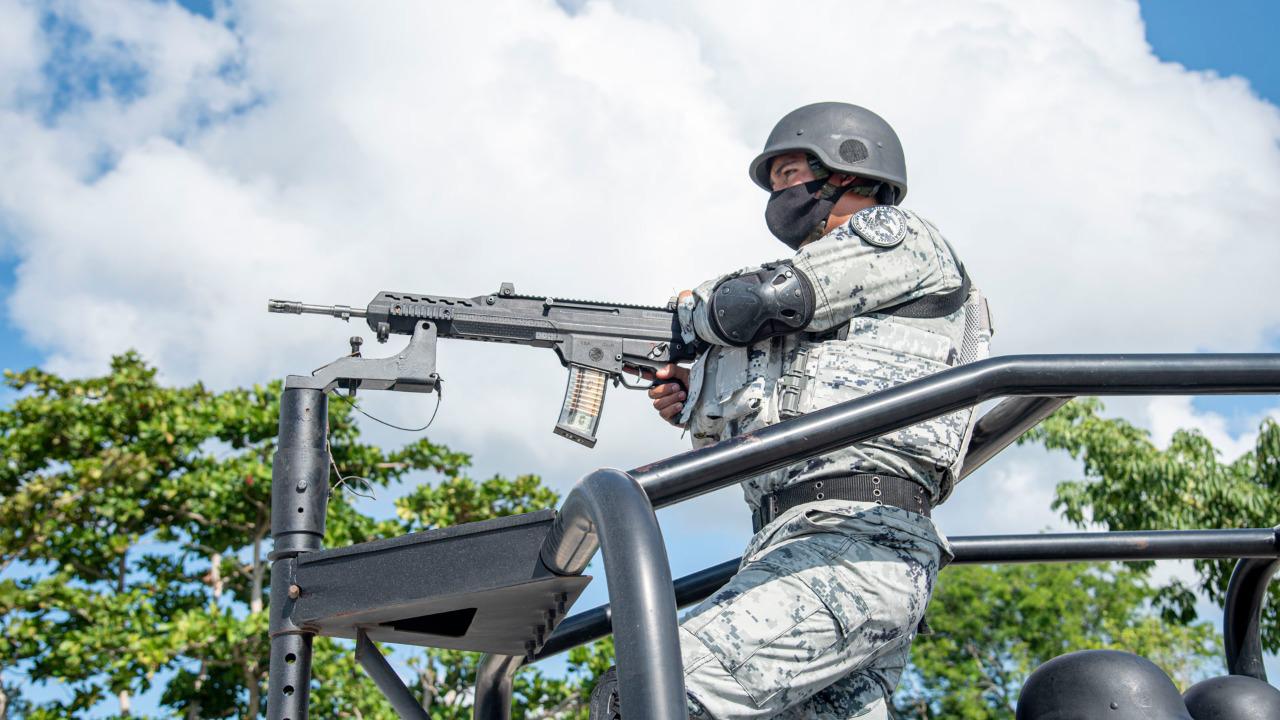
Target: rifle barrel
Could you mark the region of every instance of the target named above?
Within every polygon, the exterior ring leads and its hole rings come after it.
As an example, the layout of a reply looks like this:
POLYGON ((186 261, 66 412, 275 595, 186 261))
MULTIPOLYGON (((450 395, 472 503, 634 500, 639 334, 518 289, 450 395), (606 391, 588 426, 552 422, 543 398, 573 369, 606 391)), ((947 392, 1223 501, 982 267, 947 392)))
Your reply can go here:
POLYGON ((326 315, 345 320, 351 317, 367 317, 367 309, 350 307, 343 305, 317 305, 288 300, 277 300, 273 299, 268 301, 268 312, 294 314, 315 314, 326 315))

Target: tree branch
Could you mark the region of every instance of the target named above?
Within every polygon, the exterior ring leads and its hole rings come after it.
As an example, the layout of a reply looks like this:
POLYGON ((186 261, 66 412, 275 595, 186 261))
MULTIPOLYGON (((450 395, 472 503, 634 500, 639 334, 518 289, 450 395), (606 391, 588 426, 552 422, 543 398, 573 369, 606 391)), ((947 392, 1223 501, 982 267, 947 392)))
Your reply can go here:
POLYGON ((976 646, 970 641, 965 641, 966 651, 974 660, 984 680, 982 684, 985 689, 992 691, 999 697, 1005 707, 1010 713, 1014 713, 1014 707, 1010 701, 1002 683, 990 674, 976 646))

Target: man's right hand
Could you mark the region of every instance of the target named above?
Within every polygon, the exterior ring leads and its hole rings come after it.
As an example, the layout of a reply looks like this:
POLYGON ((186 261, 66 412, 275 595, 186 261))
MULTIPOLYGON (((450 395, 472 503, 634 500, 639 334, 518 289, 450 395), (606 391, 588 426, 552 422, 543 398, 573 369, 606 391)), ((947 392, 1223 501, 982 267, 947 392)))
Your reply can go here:
POLYGON ((677 418, 683 409, 686 398, 690 375, 690 369, 673 364, 668 364, 657 370, 656 375, 653 379, 655 384, 647 392, 660 416, 670 424, 678 425, 677 418))

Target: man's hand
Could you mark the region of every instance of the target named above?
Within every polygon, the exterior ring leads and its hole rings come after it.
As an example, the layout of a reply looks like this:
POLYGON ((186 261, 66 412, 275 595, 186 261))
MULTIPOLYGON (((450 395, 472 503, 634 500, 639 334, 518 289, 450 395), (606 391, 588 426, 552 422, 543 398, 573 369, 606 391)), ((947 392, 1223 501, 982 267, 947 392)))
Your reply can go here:
POLYGON ((690 373, 689 369, 673 364, 668 364, 658 369, 654 378, 655 385, 648 390, 648 396, 652 399, 654 407, 663 419, 674 425, 678 425, 676 418, 683 409, 687 395, 690 373))

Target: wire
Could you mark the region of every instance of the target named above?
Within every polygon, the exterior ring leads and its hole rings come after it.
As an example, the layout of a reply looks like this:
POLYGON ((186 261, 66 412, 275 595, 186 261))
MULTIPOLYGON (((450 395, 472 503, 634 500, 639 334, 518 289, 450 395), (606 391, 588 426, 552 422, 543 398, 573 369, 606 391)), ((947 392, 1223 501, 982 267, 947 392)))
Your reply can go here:
MULTIPOLYGON (((355 475, 344 476, 338 466, 331 450, 328 436, 326 436, 326 450, 332 468, 339 481, 331 489, 345 488, 355 496, 371 500, 376 499, 372 492, 372 481, 367 478, 355 475), (348 481, 359 480, 364 486, 360 489, 369 490, 367 494, 356 490, 354 484, 348 481)), ((436 393, 437 401, 430 417, 426 424, 418 428, 410 428, 399 426, 374 416, 365 411, 353 402, 350 398, 335 391, 331 393, 344 401, 353 409, 368 418, 391 428, 408 432, 419 432, 424 431, 432 425, 440 407, 442 396, 440 381, 437 381, 436 393)))
POLYGON ((438 380, 436 391, 437 402, 431 416, 426 424, 421 427, 415 428, 410 428, 397 425, 381 419, 370 414, 362 409, 346 396, 335 392, 333 394, 340 398, 356 411, 368 418, 388 427, 399 430, 409 432, 419 432, 424 431, 431 426, 438 412, 442 398, 441 386, 438 380))
POLYGON ((362 498, 372 500, 377 500, 371 489, 373 482, 367 478, 355 475, 347 476, 343 475, 337 465, 326 436, 326 448, 329 458, 330 464, 339 480, 332 487, 333 490, 344 488, 356 496, 362 498), (369 493, 363 493, 355 489, 354 485, 348 482, 352 480, 360 480, 364 485, 362 489, 368 489, 369 493))

